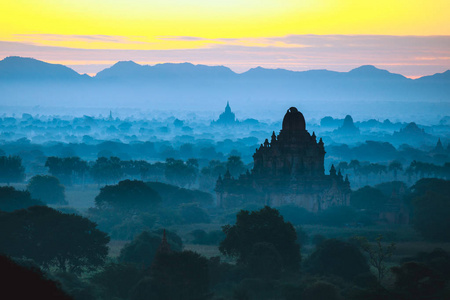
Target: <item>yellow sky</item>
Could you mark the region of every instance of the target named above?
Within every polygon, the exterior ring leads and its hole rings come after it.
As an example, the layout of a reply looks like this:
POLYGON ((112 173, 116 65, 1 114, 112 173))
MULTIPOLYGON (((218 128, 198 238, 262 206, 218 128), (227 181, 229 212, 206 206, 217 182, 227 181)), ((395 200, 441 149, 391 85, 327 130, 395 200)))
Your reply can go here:
POLYGON ((174 49, 207 47, 212 44, 233 43, 219 39, 239 39, 246 38, 246 46, 251 45, 252 39, 299 34, 332 34, 409 35, 450 35, 450 0, 409 1, 405 0, 379 0, 375 1, 355 0, 228 0, 219 1, 213 0, 3 0, 0 4, 0 41, 14 41, 40 45, 93 49, 174 49), (208 40, 200 40, 172 37, 200 37, 208 40))

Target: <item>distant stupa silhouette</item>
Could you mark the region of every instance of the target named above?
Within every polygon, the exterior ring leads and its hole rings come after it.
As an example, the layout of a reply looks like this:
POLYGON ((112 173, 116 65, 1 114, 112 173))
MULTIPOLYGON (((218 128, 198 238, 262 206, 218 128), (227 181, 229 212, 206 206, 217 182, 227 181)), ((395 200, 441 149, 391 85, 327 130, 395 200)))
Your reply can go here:
POLYGON ((440 139, 441 138, 439 138, 437 143, 435 147, 432 152, 439 154, 441 154, 445 153, 445 150, 440 139))
POLYGON ((170 245, 167 240, 166 234, 166 230, 164 228, 163 233, 163 235, 160 246, 159 247, 157 251, 159 253, 170 253, 171 251, 170 245))
POLYGON ((225 108, 225 111, 220 115, 218 120, 214 122, 212 122, 212 124, 219 125, 233 125, 237 123, 237 121, 234 113, 232 112, 228 101, 227 100, 227 104, 225 108))
POLYGON ((335 134, 344 135, 358 135, 360 132, 359 128, 357 128, 354 124, 352 117, 349 115, 347 115, 344 120, 343 125, 334 131, 335 134))

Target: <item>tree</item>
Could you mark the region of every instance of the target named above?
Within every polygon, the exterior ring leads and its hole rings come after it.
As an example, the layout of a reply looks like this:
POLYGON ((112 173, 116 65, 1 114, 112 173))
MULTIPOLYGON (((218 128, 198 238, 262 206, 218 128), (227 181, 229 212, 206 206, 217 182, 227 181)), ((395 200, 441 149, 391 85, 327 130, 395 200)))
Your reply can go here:
POLYGON ((25 178, 25 169, 22 165, 22 159, 18 156, 0 156, 0 182, 4 182, 8 184, 8 185, 12 182, 22 182, 25 178))
MULTIPOLYGON (((140 234, 134 238, 132 242, 126 244, 122 249, 119 256, 118 260, 123 263, 131 263, 136 264, 140 266, 146 267, 150 267, 153 261, 159 247, 161 243, 163 234, 157 231, 151 232, 144 231, 140 234)), ((174 233, 166 231, 167 239, 172 251, 181 251, 182 245, 181 239, 174 233)))
POLYGON ((145 278, 138 283, 131 294, 130 300, 151 299, 192 300, 198 300, 209 299, 208 259, 194 252, 188 251, 179 252, 161 253, 157 255, 150 271, 149 277, 145 278))
POLYGON ((302 295, 302 299, 321 300, 338 300, 342 298, 339 295, 339 291, 338 287, 330 283, 325 281, 320 280, 307 285, 303 291, 302 295))
POLYGON ((402 164, 398 161, 395 160, 391 162, 388 167, 389 171, 393 172, 394 174, 394 179, 397 180, 397 177, 398 171, 402 171, 403 169, 403 168, 402 164))
POLYGON ((158 193, 164 201, 164 205, 169 206, 178 207, 182 204, 191 203, 196 203, 202 206, 210 206, 213 202, 213 198, 211 194, 203 191, 181 188, 178 186, 163 183, 159 182, 147 182, 146 184, 153 189, 158 192, 158 193))
POLYGON ((379 235, 376 239, 376 244, 374 245, 369 243, 365 237, 358 237, 357 240, 359 241, 361 249, 368 255, 368 261, 371 266, 376 270, 377 274, 377 278, 379 286, 381 286, 383 280, 388 270, 386 262, 393 254, 395 250, 395 244, 393 243, 387 246, 383 246, 382 243, 383 236, 379 235))
POLYGON ((281 256, 283 268, 288 269, 297 270, 301 261, 300 248, 296 241, 297 237, 295 230, 291 223, 284 221, 283 217, 279 214, 278 210, 266 206, 260 210, 250 212, 242 209, 236 216, 236 224, 232 226, 228 225, 221 227, 226 236, 218 248, 223 254, 237 257, 239 263, 248 264, 254 245, 258 243, 265 243, 272 244, 281 256))
POLYGON ((6 186, 2 186, 4 187, 0 187, 0 211, 10 212, 16 210, 38 205, 44 205, 44 203, 39 200, 33 199, 28 191, 19 191, 12 187, 6 186))
POLYGON ((224 175, 226 171, 226 169, 225 164, 217 160, 213 160, 209 161, 208 166, 202 168, 200 172, 199 180, 199 184, 202 189, 213 190, 214 188, 219 175, 224 175))
POLYGON ((450 218, 448 217, 450 214, 450 181, 446 180, 431 178, 419 180, 411 189, 412 193, 409 198, 413 206, 413 227, 424 237, 430 240, 448 242, 450 241, 450 218))
POLYGON ((167 158, 166 161, 165 176, 170 182, 182 187, 194 184, 196 180, 198 171, 198 162, 194 159, 190 159, 185 163, 181 160, 176 160, 172 158, 167 158))
POLYGON ((62 158, 53 156, 46 159, 45 167, 48 167, 50 174, 58 178, 66 184, 72 184, 73 178, 74 175, 81 179, 81 182, 84 183, 85 176, 89 169, 87 162, 80 159, 81 158, 76 156, 70 157, 66 157, 62 158))
POLYGON ((73 214, 65 214, 45 206, 34 206, 29 208, 0 214, 0 252, 17 257, 26 257, 32 259, 42 267, 47 268, 54 266, 62 271, 79 272, 85 269, 90 270, 103 264, 108 252, 108 246, 109 238, 107 234, 97 229, 97 225, 86 218, 73 214))
POLYGON ((101 272, 97 273, 92 277, 91 282, 100 288, 101 292, 105 297, 101 299, 127 299, 130 291, 143 276, 143 271, 141 267, 133 264, 121 263, 108 263, 102 270, 101 272))
POLYGON ((355 244, 335 239, 328 239, 317 245, 314 251, 305 262, 305 267, 308 272, 319 275, 333 275, 341 277, 347 280, 354 280, 359 275, 370 272, 369 266, 366 259, 355 244))
POLYGON ((356 191, 352 192, 350 199, 350 204, 354 207, 359 209, 374 210, 380 209, 389 199, 379 190, 375 188, 368 186, 364 186, 366 187, 361 188, 356 191))
POLYGON ((349 167, 349 166, 347 162, 343 161, 341 161, 340 163, 339 161, 339 165, 338 163, 336 167, 337 170, 345 171, 350 168, 349 167))
POLYGON ((245 168, 240 156, 229 156, 228 159, 226 166, 226 167, 230 172, 233 177, 237 178, 240 174, 244 173, 245 169, 245 168))
POLYGON ((96 161, 90 170, 90 173, 95 182, 99 183, 103 183, 116 182, 123 176, 123 172, 120 159, 117 157, 109 157, 111 158, 99 157, 96 161))
POLYGON ((273 244, 269 243, 255 243, 249 256, 248 263, 249 268, 252 274, 257 278, 268 279, 277 279, 280 277, 282 269, 282 261, 281 257, 279 253, 275 248, 273 244))
POLYGON ((58 283, 47 278, 44 275, 39 269, 30 269, 20 265, 4 255, 0 255, 0 276, 2 279, 2 286, 1 295, 6 298, 13 299, 44 299, 67 300, 71 300, 72 298, 65 294, 58 283))
POLYGON ((198 206, 198 204, 194 203, 192 204, 182 204, 180 207, 180 214, 183 223, 188 224, 209 223, 211 222, 210 218, 207 212, 203 209, 198 206))
POLYGON ((438 273, 446 280, 450 280, 450 253, 441 248, 436 248, 430 252, 420 252, 416 255, 412 257, 407 257, 402 260, 403 263, 413 261, 422 263, 434 270, 438 273))
POLYGON ((102 209, 109 208, 114 208, 130 210, 139 210, 143 208, 151 208, 156 206, 161 201, 161 197, 157 192, 142 181, 134 180, 124 180, 115 185, 108 185, 100 189, 100 193, 96 196, 95 200, 96 206, 102 209))
POLYGON ((27 185, 27 189, 30 193, 33 198, 39 199, 48 204, 61 204, 65 205, 69 203, 65 199, 65 186, 61 185, 57 177, 46 175, 37 175, 32 177, 27 185))
POLYGON ((395 277, 394 292, 398 297, 395 299, 408 300, 415 300, 438 299, 446 299, 443 294, 445 286, 445 282, 438 272, 422 263, 414 262, 407 262, 399 266, 391 268, 391 270, 395 277))
POLYGON ((372 163, 369 165, 370 171, 371 173, 378 174, 380 177, 380 181, 382 173, 386 173, 387 169, 388 168, 384 165, 376 163, 372 163))

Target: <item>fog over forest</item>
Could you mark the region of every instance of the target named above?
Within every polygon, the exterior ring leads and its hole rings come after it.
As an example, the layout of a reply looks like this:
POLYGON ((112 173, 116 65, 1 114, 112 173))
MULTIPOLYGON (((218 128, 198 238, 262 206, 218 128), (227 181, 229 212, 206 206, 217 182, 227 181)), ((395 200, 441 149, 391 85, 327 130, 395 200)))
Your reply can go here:
POLYGON ((2 286, 15 293, 14 299, 136 300, 145 299, 183 300, 256 299, 308 300, 379 299, 405 300, 450 299, 450 71, 414 79, 369 66, 362 66, 348 72, 318 70, 302 72, 257 68, 238 74, 225 67, 182 64, 139 65, 133 62, 119 62, 93 76, 81 75, 66 67, 27 58, 9 57, 0 62, 0 274, 6 278, 2 286))

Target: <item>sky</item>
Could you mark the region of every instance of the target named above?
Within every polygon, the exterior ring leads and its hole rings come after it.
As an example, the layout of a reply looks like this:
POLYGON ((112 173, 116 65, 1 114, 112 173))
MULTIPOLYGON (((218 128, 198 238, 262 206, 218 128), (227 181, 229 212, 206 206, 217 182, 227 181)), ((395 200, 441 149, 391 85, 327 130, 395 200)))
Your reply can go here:
POLYGON ((450 67, 450 0, 411 1, 395 0, 364 1, 358 0, 188 0, 13 0, 0 2, 0 59, 9 56, 23 56, 66 65, 81 73, 94 74, 120 60, 132 60, 141 64, 152 64, 170 62, 187 62, 210 65, 225 65, 238 73, 257 66, 295 70, 323 69, 346 71, 362 65, 368 64, 413 78, 445 71, 450 67))

